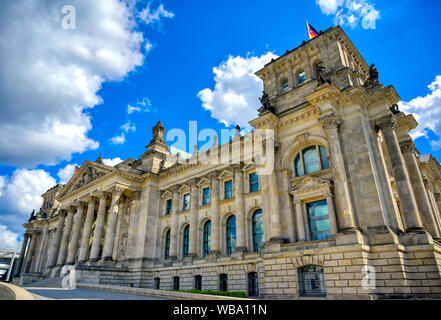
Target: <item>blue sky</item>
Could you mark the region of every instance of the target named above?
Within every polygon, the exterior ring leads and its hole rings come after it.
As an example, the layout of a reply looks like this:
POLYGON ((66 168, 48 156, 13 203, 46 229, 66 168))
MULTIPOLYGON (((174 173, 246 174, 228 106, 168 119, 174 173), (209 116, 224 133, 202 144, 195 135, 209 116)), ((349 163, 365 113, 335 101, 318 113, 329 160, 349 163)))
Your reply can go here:
POLYGON ((307 40, 305 18, 319 31, 340 23, 367 62, 376 64, 382 84, 394 86, 402 98, 401 106, 405 111, 415 113, 421 125, 415 132, 417 146, 421 153, 432 153, 441 161, 441 143, 437 141, 441 132, 441 75, 440 57, 441 45, 436 32, 441 29, 440 1, 393 0, 284 0, 166 1, 107 0, 103 1, 69 1, 76 10, 76 29, 63 31, 60 26, 64 1, 54 0, 41 5, 25 0, 0 3, 0 31, 5 35, 0 42, 1 54, 0 129, 0 246, 17 247, 23 229, 21 225, 35 207, 38 211, 41 200, 39 195, 52 184, 65 181, 70 177, 74 164, 80 165, 86 160, 95 160, 100 154, 109 163, 116 163, 118 159, 137 158, 151 139, 151 129, 160 118, 167 129, 176 128, 188 131, 189 121, 197 120, 198 129, 211 128, 219 132, 227 124, 232 127, 239 123, 243 127, 252 117, 259 106, 257 98, 261 92, 261 85, 251 74, 275 55, 281 55, 307 40), (242 104, 235 102, 229 105, 226 87, 243 99, 242 104), (363 25, 363 21, 371 21, 370 29, 363 25))

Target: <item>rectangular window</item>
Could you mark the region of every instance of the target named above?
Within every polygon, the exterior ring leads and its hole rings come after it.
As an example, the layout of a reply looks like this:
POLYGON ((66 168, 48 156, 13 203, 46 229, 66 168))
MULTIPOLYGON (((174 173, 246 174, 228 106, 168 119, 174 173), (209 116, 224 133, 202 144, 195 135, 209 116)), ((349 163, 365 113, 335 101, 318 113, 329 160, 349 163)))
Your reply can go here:
POLYGON ((154 289, 160 289, 160 278, 155 278, 154 281, 154 289))
POLYGON ((211 188, 207 187, 203 189, 203 196, 202 205, 208 205, 210 202, 210 189, 211 188))
POLYGON ((200 275, 196 275, 195 278, 195 286, 194 286, 196 290, 202 291, 202 276, 200 275))
POLYGON ((229 199, 233 197, 233 189, 232 180, 228 180, 230 181, 226 181, 224 185, 225 189, 225 199, 229 199))
POLYGON ((179 290, 179 278, 180 277, 176 276, 173 279, 173 290, 179 290))
POLYGON ((188 193, 186 194, 184 194, 183 199, 183 210, 189 210, 190 206, 190 194, 188 193))
POLYGON ((248 295, 251 296, 257 296, 259 295, 258 290, 258 274, 255 272, 251 272, 249 273, 248 274, 248 295))
POLYGON ((166 202, 166 208, 165 215, 169 215, 171 214, 172 206, 172 199, 167 199, 166 202))
POLYGON ((250 191, 251 192, 255 192, 259 190, 259 184, 258 177, 257 173, 252 173, 249 175, 250 191))
POLYGON ((228 278, 227 274, 220 274, 219 277, 219 291, 228 291, 228 278))
POLYGON ((328 213, 328 208, 326 200, 316 202, 308 203, 306 204, 309 221, 311 240, 325 240, 331 238, 331 231, 329 218, 328 213))
POLYGON ((299 84, 303 83, 306 79, 306 73, 304 72, 300 72, 298 75, 298 82, 299 84))

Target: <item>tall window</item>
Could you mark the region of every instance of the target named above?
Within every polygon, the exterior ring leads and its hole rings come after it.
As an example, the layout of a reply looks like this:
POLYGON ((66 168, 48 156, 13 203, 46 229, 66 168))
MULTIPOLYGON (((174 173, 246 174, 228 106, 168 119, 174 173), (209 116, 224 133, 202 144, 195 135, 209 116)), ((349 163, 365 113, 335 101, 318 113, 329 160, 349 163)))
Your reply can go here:
POLYGON ((288 79, 284 78, 286 79, 282 79, 280 83, 281 87, 281 90, 284 91, 288 90, 289 88, 289 84, 288 79))
POLYGON ((227 255, 231 255, 232 252, 235 251, 236 247, 236 218, 233 214, 227 219, 226 226, 226 251, 227 255))
POLYGON ((297 73, 298 84, 304 83, 302 82, 306 81, 306 73, 303 71, 301 71, 297 73))
POLYGON ((249 175, 250 191, 251 192, 255 192, 259 190, 259 184, 258 177, 257 173, 252 173, 249 175))
POLYGON ((228 278, 227 274, 220 274, 219 277, 219 291, 228 291, 228 278))
POLYGON ((160 278, 155 278, 154 281, 154 289, 160 289, 160 278))
POLYGON ((203 196, 202 205, 208 205, 210 202, 210 189, 211 188, 208 187, 204 188, 202 194, 203 192, 203 196))
POLYGON ((261 208, 253 214, 252 219, 252 229, 253 247, 253 251, 255 252, 259 252, 263 245, 264 241, 263 217, 263 216, 261 208))
POLYGON ((259 295, 258 290, 258 274, 255 272, 251 272, 249 273, 248 274, 248 295, 251 296, 257 296, 259 295))
POLYGON ((322 170, 330 168, 327 151, 325 147, 319 146, 311 146, 304 149, 295 157, 294 164, 296 176, 301 176, 305 174, 310 174, 322 170))
POLYGON ((204 259, 210 252, 211 248, 211 221, 207 221, 204 225, 203 230, 203 255, 204 259))
POLYGON ((225 189, 225 199, 229 199, 233 197, 233 189, 232 180, 227 180, 224 185, 225 189))
POLYGON ((169 258, 170 244, 170 231, 169 229, 166 233, 165 238, 164 256, 164 259, 168 259, 169 258))
POLYGON ((330 238, 331 234, 331 230, 328 212, 327 200, 318 201, 306 204, 307 212, 308 214, 310 234, 311 240, 325 240, 330 238))
POLYGON ((200 275, 196 275, 195 278, 195 283, 194 288, 200 291, 202 291, 202 276, 200 275))
POLYGON ((182 252, 183 258, 187 257, 188 256, 189 248, 189 225, 188 225, 184 228, 183 235, 183 245, 182 252))
POLYGON ((308 266, 302 268, 299 270, 300 288, 300 292, 302 296, 326 296, 326 286, 324 274, 322 266, 308 266))
POLYGON ((180 288, 179 283, 180 281, 178 280, 180 280, 178 276, 175 276, 173 279, 173 289, 175 290, 179 290, 179 286, 180 288))
POLYGON ((171 214, 172 206, 172 199, 167 199, 166 202, 166 206, 165 215, 169 215, 171 214))
POLYGON ((183 210, 189 210, 190 206, 190 194, 188 193, 186 194, 184 194, 183 199, 183 210))

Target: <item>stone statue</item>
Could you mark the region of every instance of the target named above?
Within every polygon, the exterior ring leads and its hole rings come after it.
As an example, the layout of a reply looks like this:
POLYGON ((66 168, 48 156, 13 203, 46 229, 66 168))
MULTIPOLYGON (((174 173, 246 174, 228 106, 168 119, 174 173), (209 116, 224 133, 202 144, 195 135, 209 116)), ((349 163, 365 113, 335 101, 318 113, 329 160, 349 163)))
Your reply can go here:
POLYGON ((331 84, 331 82, 329 79, 325 79, 324 74, 324 73, 327 68, 322 64, 324 63, 317 63, 315 67, 316 75, 317 73, 318 86, 320 86, 326 83, 331 84))
POLYGON ((400 113, 399 106, 396 104, 394 104, 390 109, 390 110, 393 114, 397 114, 400 113))
POLYGON ((375 86, 379 84, 379 73, 377 69, 375 68, 375 64, 372 64, 369 71, 369 77, 366 81, 364 85, 366 87, 371 87, 375 86))
POLYGON ((264 111, 269 111, 273 113, 275 113, 275 108, 272 106, 271 105, 269 101, 269 97, 267 93, 264 91, 263 90, 263 94, 261 98, 259 98, 260 102, 261 102, 262 106, 258 111, 261 113, 266 112, 264 111))

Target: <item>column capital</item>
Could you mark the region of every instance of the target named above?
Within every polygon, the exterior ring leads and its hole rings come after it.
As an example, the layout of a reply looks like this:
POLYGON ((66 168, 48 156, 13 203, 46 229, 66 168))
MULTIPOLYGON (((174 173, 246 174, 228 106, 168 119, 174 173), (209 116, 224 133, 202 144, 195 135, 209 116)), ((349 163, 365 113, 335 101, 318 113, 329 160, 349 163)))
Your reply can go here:
POLYGON ((61 217, 66 217, 68 212, 67 211, 66 209, 61 209, 58 211, 58 215, 61 217))
POLYGON ((141 191, 137 191, 139 190, 135 191, 134 191, 130 193, 129 197, 130 199, 135 201, 139 201, 141 197, 141 191))
POLYGON ((376 119, 375 118, 375 123, 377 127, 378 127, 382 130, 389 128, 394 129, 397 123, 397 121, 393 116, 392 114, 388 114, 376 119))
POLYGON ((210 180, 214 180, 217 179, 220 173, 218 170, 217 170, 210 172, 207 176, 210 180))
POLYGON ((400 143, 400 148, 403 153, 411 153, 415 151, 416 149, 415 144, 412 140, 408 140, 400 143))
POLYGON ((174 194, 178 194, 179 192, 179 190, 181 186, 179 185, 174 185, 169 188, 170 192, 174 195, 174 194))
POLYGON ((97 191, 92 194, 92 196, 104 201, 108 200, 109 196, 109 193, 102 191, 97 191))
POLYGON ((111 192, 112 196, 112 198, 119 198, 123 193, 123 192, 127 189, 121 186, 115 185, 116 186, 112 186, 109 191, 111 192))
POLYGON ((336 129, 342 126, 342 119, 333 113, 330 114, 326 115, 318 119, 319 121, 322 125, 325 130, 328 129, 336 129))
POLYGON ((235 164, 230 167, 233 169, 234 173, 239 174, 243 173, 242 169, 243 169, 244 166, 241 164, 235 164))
POLYGON ((188 185, 193 188, 198 187, 198 182, 199 184, 200 179, 196 178, 192 178, 187 181, 188 185))

